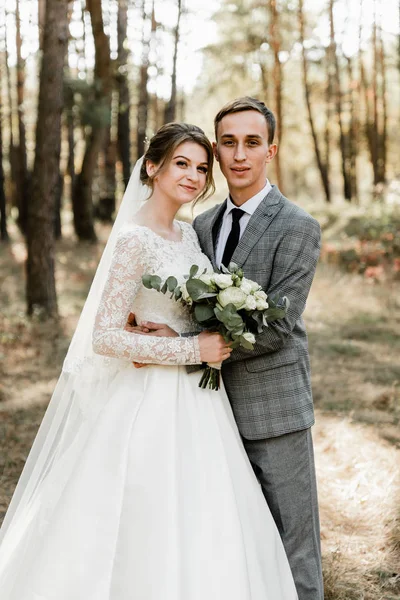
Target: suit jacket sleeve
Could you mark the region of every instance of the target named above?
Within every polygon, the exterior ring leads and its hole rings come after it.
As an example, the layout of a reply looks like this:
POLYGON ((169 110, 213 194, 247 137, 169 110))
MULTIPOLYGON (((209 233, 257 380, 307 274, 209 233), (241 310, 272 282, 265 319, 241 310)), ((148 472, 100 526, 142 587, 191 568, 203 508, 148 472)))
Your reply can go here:
POLYGON ((252 351, 241 348, 234 350, 227 362, 232 362, 278 351, 285 346, 296 323, 301 316, 305 308, 306 302, 316 269, 320 251, 320 242, 321 236, 319 223, 311 217, 307 216, 294 222, 288 231, 284 232, 276 250, 273 264, 273 268, 267 293, 272 296, 276 293, 289 298, 290 307, 285 318, 269 324, 261 334, 257 335, 257 341, 252 351))

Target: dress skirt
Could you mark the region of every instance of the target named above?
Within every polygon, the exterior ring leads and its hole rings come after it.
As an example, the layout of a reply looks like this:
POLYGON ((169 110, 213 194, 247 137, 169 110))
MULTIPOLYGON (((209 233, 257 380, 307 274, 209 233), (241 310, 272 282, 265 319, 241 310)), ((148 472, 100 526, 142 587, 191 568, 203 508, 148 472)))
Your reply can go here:
POLYGON ((0 579, 0 600, 296 600, 297 596, 286 555, 277 529, 246 454, 224 388, 217 392, 198 388, 199 372, 188 374, 185 367, 151 366, 137 370, 130 366, 119 372, 109 388, 108 400, 97 415, 83 446, 71 447, 48 475, 40 491, 40 507, 32 518, 21 524, 20 541, 0 579))

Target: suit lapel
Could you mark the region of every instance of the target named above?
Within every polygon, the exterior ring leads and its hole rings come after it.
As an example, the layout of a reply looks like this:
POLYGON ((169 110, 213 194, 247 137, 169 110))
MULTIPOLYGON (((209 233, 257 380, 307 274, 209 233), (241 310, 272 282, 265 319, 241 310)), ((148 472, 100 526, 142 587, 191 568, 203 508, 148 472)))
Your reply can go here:
POLYGON ((226 208, 226 199, 222 204, 218 205, 215 210, 211 216, 210 220, 206 223, 207 231, 205 231, 203 239, 203 250, 210 259, 212 263, 214 268, 217 268, 216 264, 215 253, 215 247, 219 229, 221 224, 221 220, 226 208))
POLYGON ((274 184, 271 190, 257 208, 251 217, 243 234, 236 248, 232 257, 232 261, 240 266, 244 264, 254 246, 267 229, 275 217, 282 207, 281 197, 283 196, 274 184))

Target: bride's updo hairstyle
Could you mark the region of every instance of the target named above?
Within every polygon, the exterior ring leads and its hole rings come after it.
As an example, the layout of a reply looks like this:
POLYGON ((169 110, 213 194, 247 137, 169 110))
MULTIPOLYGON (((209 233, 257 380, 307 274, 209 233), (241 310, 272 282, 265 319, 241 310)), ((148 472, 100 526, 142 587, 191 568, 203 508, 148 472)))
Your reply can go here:
POLYGON ((215 190, 215 186, 213 176, 213 151, 211 143, 204 133, 202 129, 194 125, 183 123, 169 123, 162 126, 151 139, 149 146, 144 156, 140 174, 141 182, 153 189, 154 182, 154 178, 166 169, 177 147, 186 142, 196 143, 205 149, 207 156, 207 167, 206 184, 204 189, 200 196, 196 199, 196 202, 212 195, 215 190), (156 173, 152 176, 149 176, 146 170, 146 162, 149 161, 158 166, 156 173))

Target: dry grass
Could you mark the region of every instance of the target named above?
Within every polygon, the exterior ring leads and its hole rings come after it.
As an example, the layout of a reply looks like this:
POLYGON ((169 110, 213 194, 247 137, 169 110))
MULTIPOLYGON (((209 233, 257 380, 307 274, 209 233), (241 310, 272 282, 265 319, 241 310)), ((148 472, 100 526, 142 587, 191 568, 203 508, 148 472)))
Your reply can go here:
POLYGON ((400 346, 399 283, 384 287, 370 284, 361 278, 346 275, 325 266, 320 266, 312 291, 306 314, 310 340, 314 393, 317 410, 317 424, 314 431, 321 515, 326 600, 393 600, 400 597, 400 433, 399 429, 400 409, 400 375, 399 354, 400 346))
POLYGON ((400 447, 400 282, 389 282, 384 285, 374 284, 358 276, 344 274, 326 265, 320 265, 309 300, 306 312, 313 371, 313 385, 315 405, 320 409, 347 414, 355 421, 373 424, 375 429, 384 438, 400 447))
MULTIPOLYGON (((383 286, 370 285, 364 280, 320 266, 306 312, 310 340, 317 419, 314 434, 320 497, 326 600, 393 600, 400 597, 400 484, 399 477, 400 451, 399 352, 400 348, 399 283, 383 286)), ((61 319, 59 323, 27 322, 24 316, 23 246, 20 241, 7 248, 0 247, 1 306, 0 329, 0 522, 8 503, 55 382, 99 255, 99 249, 91 245, 79 245, 67 238, 59 244, 57 274, 61 319)))

